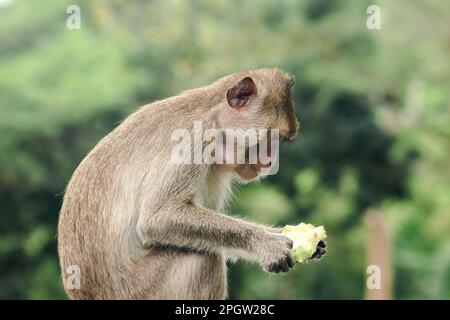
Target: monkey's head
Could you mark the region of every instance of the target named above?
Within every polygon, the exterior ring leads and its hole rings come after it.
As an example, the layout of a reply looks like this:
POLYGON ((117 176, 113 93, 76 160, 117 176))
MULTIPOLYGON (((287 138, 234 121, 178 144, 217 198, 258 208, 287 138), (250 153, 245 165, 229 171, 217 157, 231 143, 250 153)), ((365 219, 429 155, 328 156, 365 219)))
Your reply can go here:
MULTIPOLYGON (((299 128, 299 122, 295 114, 292 94, 292 90, 294 83, 294 79, 283 71, 277 68, 263 68, 246 72, 238 73, 229 76, 222 79, 225 89, 223 93, 223 99, 218 112, 216 121, 221 129, 241 129, 246 130, 253 129, 259 132, 263 129, 267 129, 269 133, 277 131, 281 141, 291 141, 297 136, 299 128)), ((245 181, 256 179, 259 175, 265 166, 260 163, 258 158, 258 163, 254 164, 244 164, 232 166, 233 170, 245 181)), ((256 147, 258 149, 259 145, 248 145, 249 148, 256 147)), ((269 143, 268 148, 272 148, 269 143)))

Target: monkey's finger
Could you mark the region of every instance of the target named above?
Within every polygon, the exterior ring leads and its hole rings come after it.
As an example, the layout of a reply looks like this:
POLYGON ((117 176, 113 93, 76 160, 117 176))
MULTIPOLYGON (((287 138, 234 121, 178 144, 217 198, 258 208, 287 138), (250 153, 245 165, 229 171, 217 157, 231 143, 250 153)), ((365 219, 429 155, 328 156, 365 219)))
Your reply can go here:
POLYGON ((327 247, 327 243, 323 240, 322 240, 316 245, 321 248, 325 248, 327 247))
POLYGON ((290 269, 294 267, 296 262, 294 258, 290 252, 289 252, 285 260, 285 262, 286 268, 284 272, 288 272, 289 270, 290 269))
POLYGON ((284 272, 288 272, 290 268, 288 264, 288 261, 287 260, 285 261, 284 262, 280 264, 281 271, 284 272))
POLYGON ((295 261, 293 257, 290 255, 288 256, 288 260, 287 260, 289 268, 291 268, 295 265, 295 261))
POLYGON ((280 264, 276 263, 275 265, 274 263, 273 272, 278 273, 279 273, 281 268, 280 269, 280 264))
POLYGON ((292 240, 289 238, 285 236, 282 236, 282 237, 284 241, 290 250, 291 249, 293 248, 293 240, 292 240))
POLYGON ((277 264, 276 263, 272 263, 274 264, 270 264, 267 268, 267 271, 270 272, 275 272, 276 274, 277 270, 276 272, 277 268, 277 264))
POLYGON ((278 234, 282 232, 282 228, 276 227, 267 227, 267 230, 271 233, 276 233, 278 234))

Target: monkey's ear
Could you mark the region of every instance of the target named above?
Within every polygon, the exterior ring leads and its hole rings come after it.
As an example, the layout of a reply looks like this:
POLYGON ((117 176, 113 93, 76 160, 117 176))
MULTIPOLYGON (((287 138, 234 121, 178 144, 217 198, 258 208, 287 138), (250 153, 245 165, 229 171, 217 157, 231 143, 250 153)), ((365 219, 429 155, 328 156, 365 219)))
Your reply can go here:
POLYGON ((257 89, 255 83, 251 77, 245 77, 228 90, 226 95, 228 104, 233 108, 238 109, 242 108, 242 107, 246 106, 250 98, 257 93, 257 89))

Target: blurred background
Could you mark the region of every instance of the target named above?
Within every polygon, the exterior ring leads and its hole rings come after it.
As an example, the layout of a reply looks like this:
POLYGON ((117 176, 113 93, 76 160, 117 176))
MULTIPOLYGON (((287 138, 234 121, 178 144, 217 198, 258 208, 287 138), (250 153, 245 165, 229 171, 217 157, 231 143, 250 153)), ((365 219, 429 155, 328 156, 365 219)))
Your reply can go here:
POLYGON ((302 125, 299 137, 294 143, 282 146, 280 172, 262 182, 240 188, 232 205, 232 213, 275 225, 296 224, 302 221, 325 226, 328 234, 329 253, 320 261, 301 266, 285 275, 266 274, 256 264, 241 262, 230 266, 230 297, 236 299, 358 299, 373 298, 418 299, 450 299, 450 2, 444 0, 350 1, 328 0, 244 1, 75 1, 32 1, 0 0, 0 299, 64 299, 56 248, 56 226, 64 188, 75 168, 90 149, 122 119, 142 105, 212 81, 228 73, 265 66, 278 66, 296 77, 295 94, 297 112, 302 125), (371 16, 365 11, 373 3, 381 9, 381 30, 369 30, 365 21, 371 16), (67 6, 78 5, 81 11, 81 29, 67 29, 67 6), (371 265, 378 266, 381 273, 381 289, 368 290, 374 275, 371 265))

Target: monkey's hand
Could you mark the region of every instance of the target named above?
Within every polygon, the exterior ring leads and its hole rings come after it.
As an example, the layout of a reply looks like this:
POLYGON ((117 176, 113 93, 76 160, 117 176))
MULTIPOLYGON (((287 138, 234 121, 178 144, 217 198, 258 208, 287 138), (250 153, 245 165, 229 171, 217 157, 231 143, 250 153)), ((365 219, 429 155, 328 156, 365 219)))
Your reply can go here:
POLYGON ((281 272, 286 272, 295 265, 295 260, 291 254, 291 250, 293 246, 293 241, 287 237, 283 235, 273 234, 268 234, 263 240, 258 243, 257 253, 260 258, 260 262, 262 266, 265 271, 278 273, 281 272))
POLYGON ((326 254, 327 250, 327 244, 324 240, 320 240, 316 247, 316 250, 311 257, 311 259, 319 259, 324 255, 326 254))

